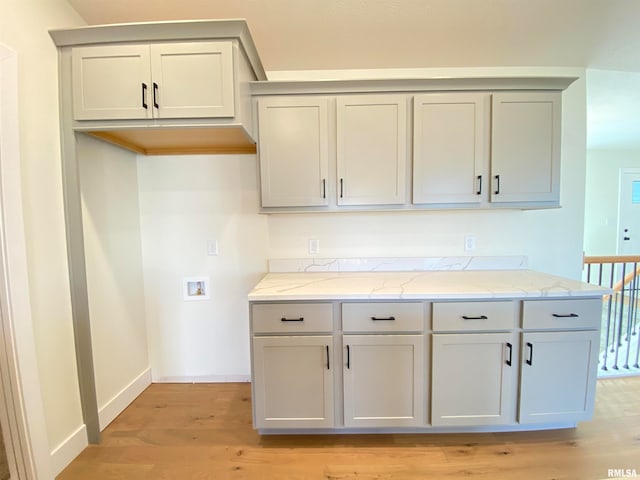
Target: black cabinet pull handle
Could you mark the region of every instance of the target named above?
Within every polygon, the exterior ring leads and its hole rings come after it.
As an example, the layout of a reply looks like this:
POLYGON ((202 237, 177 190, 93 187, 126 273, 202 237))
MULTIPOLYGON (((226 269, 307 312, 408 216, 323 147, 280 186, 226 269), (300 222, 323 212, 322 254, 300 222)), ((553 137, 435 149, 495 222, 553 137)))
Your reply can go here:
POLYGON ((497 184, 496 187, 495 194, 500 194, 500 175, 495 175, 495 179, 497 184))
POLYGON ((346 367, 347 365, 347 369, 350 369, 350 346, 348 345, 346 346, 347 352, 347 362, 346 367))
POLYGON ((482 175, 478 175, 477 178, 478 182, 478 186, 477 195, 481 195, 482 191, 482 175))
POLYGON ((329 347, 330 346, 326 345, 327 364, 327 370, 330 370, 330 362, 329 347))
POLYGON ((512 359, 513 347, 511 343, 507 342, 506 345, 509 350, 509 356, 507 360, 506 359, 506 363, 508 366, 512 366, 512 359))
POLYGON ((296 318, 288 318, 282 317, 281 320, 283 322, 300 322, 304 321, 304 317, 296 318))
POLYGON ((147 87, 146 83, 142 83, 142 105, 144 109, 148 109, 147 98, 147 87))
POLYGON ((394 321, 396 318, 394 316, 384 317, 377 317, 373 316, 369 318, 374 321, 394 321))
POLYGON ((476 316, 468 316, 464 315, 461 317, 465 320, 487 320, 488 318, 488 317, 484 315, 476 316))
POLYGON ((158 99, 158 84, 154 82, 153 83, 153 103, 155 108, 157 109, 159 108, 158 99))
POLYGON ((323 178, 322 181, 322 198, 325 199, 326 199, 326 179, 323 178))
POLYGON ((526 344, 529 350, 529 357, 526 361, 525 363, 529 365, 532 365, 533 350, 533 346, 532 343, 528 342, 526 344))
POLYGON ((344 181, 343 183, 343 178, 340 178, 340 198, 343 198, 343 185, 344 181))
POLYGON ((552 316, 556 318, 575 318, 579 317, 579 315, 574 313, 564 314, 559 314, 553 313, 552 316))

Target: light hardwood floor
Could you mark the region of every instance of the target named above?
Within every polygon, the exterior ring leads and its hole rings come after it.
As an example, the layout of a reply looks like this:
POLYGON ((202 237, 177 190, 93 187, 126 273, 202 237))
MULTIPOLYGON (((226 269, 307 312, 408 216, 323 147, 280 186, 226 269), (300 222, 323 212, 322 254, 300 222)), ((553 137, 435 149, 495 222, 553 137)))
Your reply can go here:
POLYGON ((250 384, 153 384, 104 431, 102 445, 89 447, 58 476, 58 480, 125 480, 288 479, 373 480, 402 479, 568 479, 584 480, 609 478, 609 469, 635 469, 640 478, 640 377, 599 380, 597 389, 596 410, 593 421, 581 423, 576 429, 513 433, 467 434, 289 436, 259 436, 251 427, 250 384))

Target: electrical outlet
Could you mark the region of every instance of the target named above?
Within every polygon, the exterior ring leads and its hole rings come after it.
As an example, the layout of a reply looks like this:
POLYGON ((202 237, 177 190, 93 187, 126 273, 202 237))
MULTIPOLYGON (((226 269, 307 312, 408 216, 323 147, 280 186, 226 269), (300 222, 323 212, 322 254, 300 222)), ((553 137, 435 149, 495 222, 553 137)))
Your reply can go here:
POLYGON ((464 248, 465 252, 470 252, 475 251, 476 247, 476 236, 474 235, 466 235, 464 238, 464 248))
POLYGON ((317 239, 309 239, 308 246, 308 250, 309 254, 314 255, 318 254, 319 252, 319 240, 317 239))

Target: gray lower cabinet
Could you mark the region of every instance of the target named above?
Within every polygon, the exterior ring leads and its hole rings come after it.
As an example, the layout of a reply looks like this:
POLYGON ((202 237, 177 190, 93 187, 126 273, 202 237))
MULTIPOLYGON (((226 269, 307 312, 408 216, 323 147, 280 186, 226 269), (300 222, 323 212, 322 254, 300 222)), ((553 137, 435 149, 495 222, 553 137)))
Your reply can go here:
POLYGON ((514 387, 517 381, 517 362, 514 356, 516 345, 514 331, 517 303, 512 301, 493 301, 487 302, 433 303, 432 372, 431 392, 432 396, 431 413, 432 426, 473 426, 510 424, 515 422, 515 396, 514 387))
POLYGON ((518 419, 521 424, 548 423, 571 420, 575 422, 588 419, 592 415, 595 390, 596 370, 599 341, 599 331, 580 331, 578 332, 546 332, 524 333, 522 337, 523 352, 520 389, 520 406, 518 419))
POLYGON ((344 422, 346 427, 394 427, 419 426, 424 423, 424 335, 367 335, 343 335, 343 342, 345 359, 344 372, 344 422))
POLYGON ((319 428, 334 426, 333 371, 331 364, 332 350, 332 337, 328 335, 320 336, 293 336, 257 337, 253 339, 254 359, 254 390, 255 426, 260 429, 275 428, 319 428))
POLYGON ((514 419, 513 410, 514 400, 512 390, 516 378, 517 364, 512 361, 514 340, 512 333, 465 333, 461 334, 433 334, 433 366, 431 390, 432 396, 431 422, 433 426, 465 426, 498 425, 513 423, 514 419))
POLYGON ((273 303, 252 306, 252 375, 254 426, 259 429, 306 428, 326 428, 334 426, 334 377, 335 365, 333 361, 332 303, 273 303))
POLYGON ((454 428, 466 430, 552 428, 567 427, 593 416, 601 307, 601 298, 544 300, 427 301, 363 302, 266 302, 251 305, 253 408, 255 429, 263 430, 382 429, 405 431, 454 428))
POLYGON ((576 422, 591 418, 594 405, 600 335, 601 301, 597 299, 581 300, 547 300, 523 302, 523 323, 519 413, 518 420, 520 424, 549 423, 564 421, 576 422))
POLYGON ((418 302, 364 303, 345 303, 341 305, 343 337, 343 364, 344 426, 349 427, 403 427, 420 426, 424 424, 425 399, 425 381, 424 330, 425 304, 418 302))

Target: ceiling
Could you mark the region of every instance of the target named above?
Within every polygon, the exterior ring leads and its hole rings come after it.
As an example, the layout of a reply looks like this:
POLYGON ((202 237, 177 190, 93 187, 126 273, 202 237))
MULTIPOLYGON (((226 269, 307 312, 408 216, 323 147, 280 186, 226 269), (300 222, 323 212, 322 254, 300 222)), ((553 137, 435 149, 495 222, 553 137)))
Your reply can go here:
POLYGON ((594 148, 616 148, 612 142, 623 142, 626 148, 640 148, 639 131, 627 131, 628 122, 623 114, 640 111, 640 68, 640 0, 67 0, 89 24, 195 19, 246 18, 266 71, 447 67, 515 66, 547 66, 580 67, 614 71, 588 77, 589 115, 589 147, 594 148), (639 72, 630 75, 619 72, 639 72))

